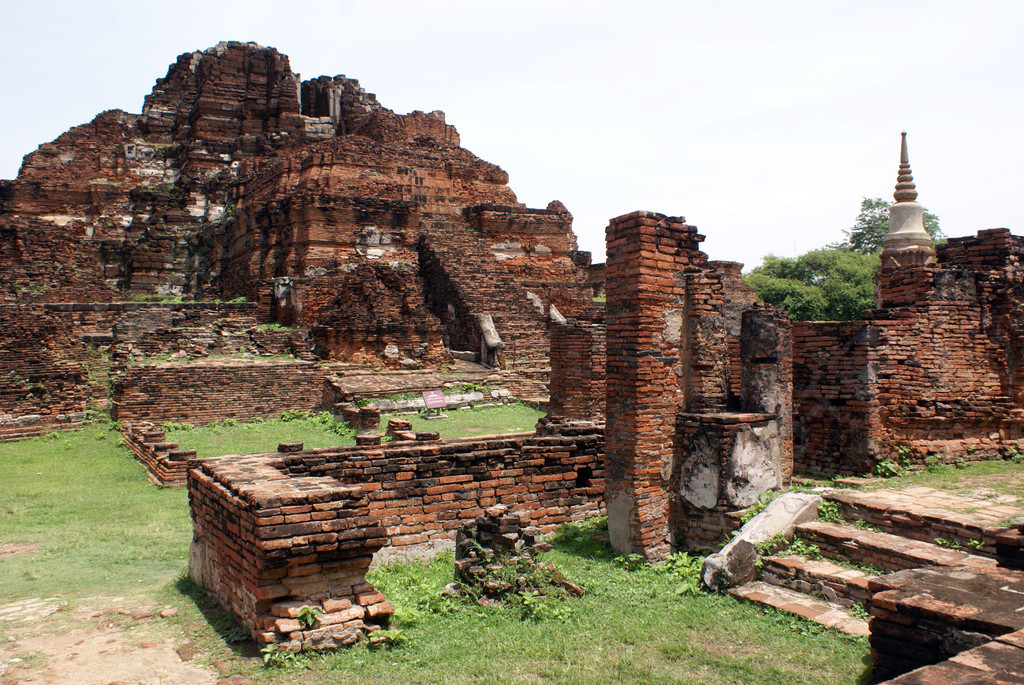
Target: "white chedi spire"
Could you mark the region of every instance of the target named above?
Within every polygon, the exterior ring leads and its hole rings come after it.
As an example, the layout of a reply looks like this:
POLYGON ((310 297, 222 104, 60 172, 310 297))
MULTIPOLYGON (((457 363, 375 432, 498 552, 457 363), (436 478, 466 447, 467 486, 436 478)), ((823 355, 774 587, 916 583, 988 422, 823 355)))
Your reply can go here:
POLYGON ((906 136, 906 132, 902 132, 901 158, 894 198, 896 202, 889 207, 889 230, 883 241, 884 251, 901 250, 907 248, 927 248, 930 252, 931 240, 923 225, 924 208, 916 202, 917 194, 910 167, 906 136))

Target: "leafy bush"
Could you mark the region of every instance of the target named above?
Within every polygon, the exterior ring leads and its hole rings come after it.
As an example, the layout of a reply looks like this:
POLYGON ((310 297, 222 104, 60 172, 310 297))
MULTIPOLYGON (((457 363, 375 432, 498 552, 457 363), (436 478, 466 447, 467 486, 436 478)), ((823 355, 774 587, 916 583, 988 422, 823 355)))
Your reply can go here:
POLYGON ((883 478, 892 478, 900 475, 901 469, 899 465, 891 460, 888 459, 877 462, 874 467, 873 473, 876 477, 883 478))

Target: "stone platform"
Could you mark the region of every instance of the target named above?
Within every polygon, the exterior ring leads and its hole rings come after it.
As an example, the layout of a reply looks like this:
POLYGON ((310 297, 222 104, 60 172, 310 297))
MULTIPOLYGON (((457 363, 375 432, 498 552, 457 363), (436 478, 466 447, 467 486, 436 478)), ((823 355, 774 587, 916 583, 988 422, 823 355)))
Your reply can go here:
MULTIPOLYGON (((872 658, 877 678, 890 678, 927 665, 935 664, 1014 632, 1024 630, 1024 571, 999 567, 964 567, 946 568, 933 567, 907 570, 871 579, 868 586, 873 596, 869 602, 872 658)), ((956 682, 949 680, 928 680, 915 682, 956 682)))

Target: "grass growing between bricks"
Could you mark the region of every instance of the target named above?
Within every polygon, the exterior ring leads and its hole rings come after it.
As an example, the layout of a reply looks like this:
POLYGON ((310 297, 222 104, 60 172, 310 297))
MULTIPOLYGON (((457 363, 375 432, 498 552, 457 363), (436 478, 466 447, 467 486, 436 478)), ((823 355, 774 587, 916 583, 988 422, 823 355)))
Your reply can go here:
POLYGON ((544 682, 557 683, 633 682, 640 683, 854 683, 863 673, 867 641, 840 635, 802 619, 763 610, 725 597, 696 594, 680 575, 667 567, 650 567, 615 555, 595 525, 564 528, 544 558, 588 590, 582 598, 561 600, 532 599, 528 613, 520 606, 492 609, 440 596, 441 589, 454 578, 450 554, 428 562, 381 567, 370 579, 396 606, 394 646, 382 650, 363 646, 330 654, 300 656, 284 667, 265 668, 256 650, 239 641, 244 632, 185 577, 191 528, 185 489, 162 489, 149 483, 144 470, 121 444, 118 433, 95 425, 79 432, 0 445, 0 542, 40 543, 38 553, 0 559, 0 596, 6 601, 27 597, 56 596, 81 605, 96 597, 120 596, 159 606, 176 605, 180 612, 159 625, 196 644, 196 663, 215 663, 221 676, 240 674, 257 683, 375 683, 379 682, 462 683, 544 682))

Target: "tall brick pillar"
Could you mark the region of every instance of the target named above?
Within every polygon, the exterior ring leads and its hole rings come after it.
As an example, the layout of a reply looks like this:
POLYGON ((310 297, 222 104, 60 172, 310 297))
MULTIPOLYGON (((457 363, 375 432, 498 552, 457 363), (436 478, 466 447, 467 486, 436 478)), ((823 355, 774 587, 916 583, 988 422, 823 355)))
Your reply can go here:
POLYGON ((606 398, 606 500, 612 546, 621 553, 640 553, 650 560, 662 559, 671 552, 672 522, 670 499, 676 413, 685 400, 684 385, 690 373, 684 366, 681 342, 687 333, 687 301, 684 271, 700 269, 707 257, 697 249, 702 237, 681 218, 640 211, 612 219, 607 229, 606 293, 607 357, 606 398))

